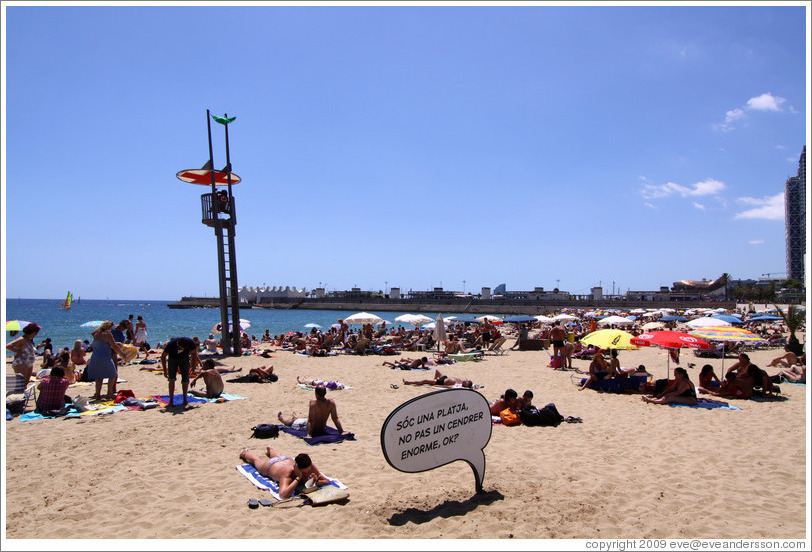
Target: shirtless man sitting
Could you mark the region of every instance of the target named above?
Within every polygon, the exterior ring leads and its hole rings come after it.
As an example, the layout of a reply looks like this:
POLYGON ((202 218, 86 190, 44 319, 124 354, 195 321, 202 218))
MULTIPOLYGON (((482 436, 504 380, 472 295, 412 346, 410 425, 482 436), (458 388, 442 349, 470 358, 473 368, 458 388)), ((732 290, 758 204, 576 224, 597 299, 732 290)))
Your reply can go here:
POLYGON ((220 397, 224 389, 224 384, 219 371, 215 368, 214 363, 210 358, 202 362, 202 371, 191 381, 189 393, 198 397, 204 397, 212 399, 220 397), (206 390, 205 392, 194 389, 197 381, 201 376, 204 380, 206 390))
POLYGON ((267 459, 251 452, 246 448, 240 454, 240 458, 253 466, 261 475, 278 483, 280 498, 285 499, 291 497, 297 486, 311 479, 319 487, 329 484, 330 480, 323 476, 307 454, 301 453, 293 459, 280 453, 268 446, 266 450, 267 459))
POLYGON ((316 436, 324 433, 326 429, 328 418, 331 418, 337 430, 343 435, 348 435, 348 432, 344 431, 337 414, 337 408, 334 400, 326 398, 326 387, 320 385, 315 387, 315 399, 310 400, 308 416, 305 418, 298 418, 294 410, 291 417, 285 417, 281 411, 278 414, 279 420, 285 425, 297 430, 302 430, 307 429, 307 436, 316 436))
POLYGON ((460 354, 466 352, 462 344, 459 340, 457 336, 452 336, 450 340, 445 342, 445 350, 446 354, 460 354))
POLYGON ((459 384, 463 387, 471 388, 473 385, 471 380, 460 379, 444 375, 438 370, 435 370, 434 379, 429 379, 412 381, 402 380, 405 385, 431 385, 449 387, 459 384))
POLYGON ((491 415, 495 416, 499 416, 500 412, 508 408, 518 411, 520 409, 518 395, 514 389, 510 388, 505 391, 503 395, 492 404, 490 408, 491 415))

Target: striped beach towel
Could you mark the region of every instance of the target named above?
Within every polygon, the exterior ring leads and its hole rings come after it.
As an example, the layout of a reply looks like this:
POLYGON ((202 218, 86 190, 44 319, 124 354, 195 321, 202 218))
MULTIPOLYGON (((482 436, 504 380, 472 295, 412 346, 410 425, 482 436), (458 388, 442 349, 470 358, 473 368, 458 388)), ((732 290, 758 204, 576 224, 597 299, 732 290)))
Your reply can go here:
MULTIPOLYGON (((253 484, 259 489, 269 491, 272 496, 277 500, 282 500, 279 495, 279 490, 278 483, 261 475, 252 465, 247 464, 236 466, 237 471, 247 478, 253 484)), ((325 475, 332 485, 343 490, 349 488, 337 479, 330 478, 325 475)), ((295 497, 298 493, 299 489, 293 493, 295 497)))

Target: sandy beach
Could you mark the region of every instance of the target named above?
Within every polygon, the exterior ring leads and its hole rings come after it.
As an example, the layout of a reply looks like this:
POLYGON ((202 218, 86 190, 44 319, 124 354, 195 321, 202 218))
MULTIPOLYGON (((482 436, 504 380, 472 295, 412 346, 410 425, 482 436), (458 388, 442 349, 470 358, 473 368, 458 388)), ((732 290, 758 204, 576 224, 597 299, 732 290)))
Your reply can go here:
MULTIPOLYGON (((278 348, 271 359, 254 356, 221 359, 220 364, 244 369, 272 363, 280 380, 274 384, 226 383, 226 391, 248 398, 181 411, 125 411, 106 416, 5 422, 5 506, 7 539, 18 539, 508 539, 657 538, 806 538, 808 411, 805 385, 781 384, 784 402, 726 401, 742 410, 700 409, 645 404, 638 396, 579 391, 572 381, 575 372, 551 370, 546 351, 518 351, 443 367, 444 374, 472 379, 490 402, 508 388, 533 390, 538 407, 553 401, 562 415, 582 417, 583 423, 562 423, 559 427, 494 426, 486 453, 485 494, 475 497, 472 470, 461 461, 419 474, 400 473, 387 464, 381 451, 380 432, 385 417, 402 402, 434 389, 402 385, 401 379, 428 377, 432 372, 409 372, 381 366, 382 361, 399 357, 342 355, 324 358, 304 357, 278 348), (267 496, 236 471, 243 447, 262 454, 268 444, 290 456, 307 451, 324 474, 338 478, 349 487, 349 502, 317 507, 248 509, 247 499, 267 496), (354 432, 357 440, 315 447, 284 433, 274 439, 253 439, 251 428, 259 423, 277 423, 277 411, 305 413, 312 392, 298 387, 296 376, 339 380, 355 389, 332 391, 344 429, 354 432)), ((121 368, 119 389, 132 389, 137 397, 167 393, 164 376, 128 365, 121 368)), ((619 352, 622 367, 645 365, 658 379, 666 376, 666 352, 652 347, 619 352)), ((681 361, 695 384, 702 364, 711 363, 719 375, 723 361, 698 358, 683 349, 681 361)), ((781 349, 751 352, 752 361, 763 368, 781 349)), ((69 394, 91 396, 91 385, 71 386, 69 394)), ((586 370, 588 361, 574 360, 574 366, 586 370)))

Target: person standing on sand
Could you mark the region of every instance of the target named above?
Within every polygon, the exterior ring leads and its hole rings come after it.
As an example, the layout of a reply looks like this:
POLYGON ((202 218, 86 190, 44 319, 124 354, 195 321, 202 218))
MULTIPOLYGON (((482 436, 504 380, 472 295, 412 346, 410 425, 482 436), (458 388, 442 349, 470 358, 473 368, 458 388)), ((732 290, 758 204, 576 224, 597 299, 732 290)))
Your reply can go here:
POLYGON ((146 356, 148 359, 149 351, 146 342, 147 337, 146 324, 143 320, 143 316, 139 315, 135 326, 135 332, 134 341, 136 345, 140 350, 144 350, 146 352, 146 356))
POLYGON ((277 414, 279 419, 284 425, 291 427, 296 430, 300 430, 307 429, 307 436, 316 436, 325 433, 328 418, 331 418, 337 429, 343 436, 349 433, 344 431, 337 414, 337 409, 334 399, 326 399, 326 387, 320 385, 315 387, 315 399, 311 400, 309 406, 309 412, 307 418, 298 418, 294 410, 291 417, 285 417, 281 411, 277 414))
MULTIPOLYGON (((555 321, 550 331, 550 337, 554 350, 553 357, 563 357, 565 343, 568 336, 567 331, 560 326, 560 321, 555 321)), ((562 359, 562 367, 563 365, 563 358, 562 359)))
POLYGON ((92 334, 94 340, 92 344, 92 353, 85 370, 88 381, 95 381, 95 391, 94 400, 100 400, 102 387, 104 378, 108 380, 108 387, 107 398, 112 399, 116 396, 117 368, 113 356, 114 352, 120 355, 124 354, 118 342, 115 341, 111 332, 113 325, 112 321, 104 321, 92 334))
POLYGON ((40 330, 40 326, 34 323, 30 323, 21 330, 23 335, 5 345, 7 349, 15 354, 12 364, 13 371, 23 376, 25 380, 25 387, 27 387, 33 372, 34 364, 36 361, 36 348, 34 344, 34 340, 40 330))
POLYGON ((171 340, 165 344, 161 358, 161 363, 164 375, 168 380, 169 402, 167 407, 173 407, 175 382, 178 371, 180 370, 183 395, 182 406, 186 407, 188 404, 187 394, 189 385, 190 373, 190 365, 196 366, 200 363, 197 348, 193 340, 187 337, 180 337, 171 340))
POLYGON ((126 337, 125 344, 133 344, 135 335, 133 323, 134 314, 129 314, 128 318, 125 322, 126 322, 126 337))

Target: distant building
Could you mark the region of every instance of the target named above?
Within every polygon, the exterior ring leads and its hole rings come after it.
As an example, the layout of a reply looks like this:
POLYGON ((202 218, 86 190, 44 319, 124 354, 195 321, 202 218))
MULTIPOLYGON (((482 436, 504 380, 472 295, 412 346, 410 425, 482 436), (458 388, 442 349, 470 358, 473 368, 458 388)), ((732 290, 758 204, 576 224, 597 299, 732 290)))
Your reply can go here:
POLYGON ((785 213, 786 235, 786 267, 787 277, 805 283, 805 275, 804 266, 806 251, 806 229, 805 156, 805 145, 800 156, 797 176, 788 178, 785 185, 785 213))
POLYGON ((506 291, 506 284, 502 283, 493 288, 493 294, 496 295, 505 295, 506 291))
POLYGON ((257 287, 243 286, 239 288, 239 301, 256 304, 271 302, 275 299, 289 299, 293 298, 302 299, 308 295, 305 287, 298 291, 296 287, 284 286, 286 287, 278 286, 271 287, 267 286, 257 287))

